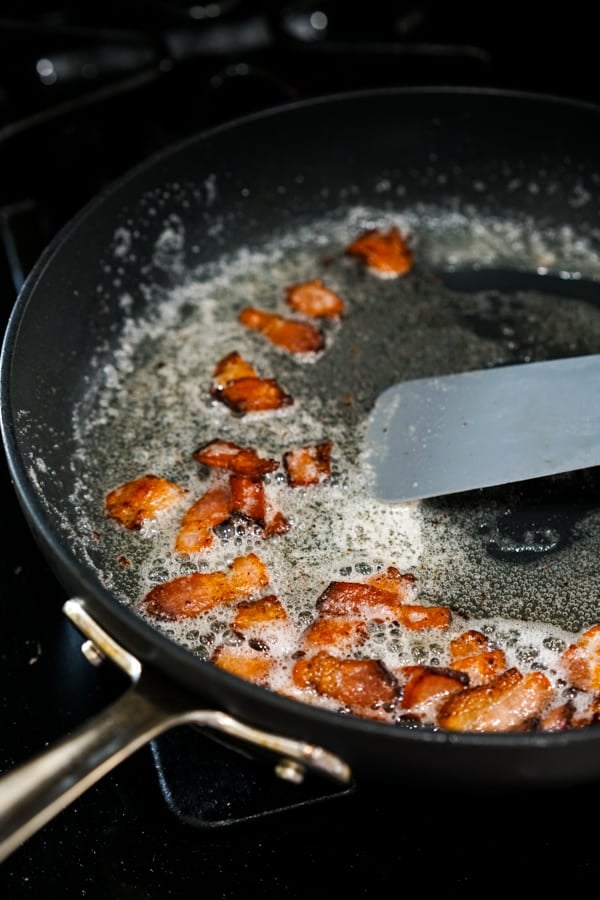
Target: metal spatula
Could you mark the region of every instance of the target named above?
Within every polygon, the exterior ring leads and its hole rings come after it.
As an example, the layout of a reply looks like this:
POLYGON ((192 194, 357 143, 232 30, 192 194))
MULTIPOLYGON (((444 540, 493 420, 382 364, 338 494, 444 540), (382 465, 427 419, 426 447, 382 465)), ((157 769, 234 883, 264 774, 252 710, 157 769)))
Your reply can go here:
POLYGON ((598 465, 600 461, 600 354, 542 362, 528 363, 396 383, 380 395, 367 422, 365 461, 367 476, 372 495, 381 500, 395 502, 426 498, 519 481, 598 465))

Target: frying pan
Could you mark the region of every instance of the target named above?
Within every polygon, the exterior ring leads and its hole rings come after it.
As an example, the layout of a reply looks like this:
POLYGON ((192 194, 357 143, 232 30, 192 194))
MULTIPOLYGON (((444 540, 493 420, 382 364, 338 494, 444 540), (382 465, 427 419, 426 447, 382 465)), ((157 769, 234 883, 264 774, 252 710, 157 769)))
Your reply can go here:
MULTIPOLYGON (((84 650, 92 661, 106 656, 131 676, 131 688, 115 704, 46 753, 0 778, 0 835, 5 856, 112 767, 162 731, 184 722, 203 727, 241 749, 272 755, 278 775, 299 781, 308 773, 347 783, 503 788, 571 785, 600 779, 600 729, 593 727, 560 733, 462 734, 382 724, 300 703, 253 685, 206 662, 136 614, 102 573, 113 565, 90 531, 81 537, 82 498, 73 459, 82 460, 73 427, 75 409, 91 420, 97 413, 88 386, 106 369, 126 319, 148 316, 167 294, 213 260, 358 207, 392 217, 418 207, 434 238, 429 242, 435 257, 435 211, 444 210, 455 226, 459 246, 447 277, 452 300, 463 292, 486 292, 487 316, 461 307, 460 320, 490 348, 502 347, 505 356, 495 362, 599 351, 595 296, 578 297, 577 279, 598 280, 600 109, 586 103, 508 91, 429 87, 370 91, 326 97, 266 111, 193 138, 150 159, 103 192, 68 224, 35 265, 15 305, 3 343, 1 370, 2 435, 15 491, 36 540, 71 599, 64 610, 85 636, 84 650), (560 283, 529 335, 507 337, 509 315, 524 308, 519 289, 547 273, 560 283), (460 240, 478 221, 489 223, 486 240, 470 251, 460 240)), ((502 527, 513 530, 513 550, 496 537, 487 541, 488 556, 513 569, 527 616, 577 628, 597 620, 594 516, 597 488, 593 471, 557 481, 493 494, 491 504, 502 527), (570 564, 593 586, 580 605, 576 590, 562 589, 564 603, 546 604, 535 579, 575 547, 570 564), (519 511, 533 508, 551 519, 557 538, 551 547, 521 546, 514 536, 519 511), (586 567, 577 552, 576 524, 588 520, 586 567)), ((463 340, 444 337, 457 318, 433 322, 439 342, 434 353, 404 353, 406 371, 414 375, 463 366, 457 350, 463 340)), ((429 517, 456 515, 468 544, 483 495, 431 503, 429 517)), ((378 337, 387 350, 376 376, 377 332, 364 356, 364 376, 374 392, 384 381, 400 335, 389 335, 383 322, 378 337)), ((469 592, 469 578, 478 571, 481 556, 475 553, 455 584, 456 597, 469 592)), ((90 445, 88 462, 99 449, 90 445)))

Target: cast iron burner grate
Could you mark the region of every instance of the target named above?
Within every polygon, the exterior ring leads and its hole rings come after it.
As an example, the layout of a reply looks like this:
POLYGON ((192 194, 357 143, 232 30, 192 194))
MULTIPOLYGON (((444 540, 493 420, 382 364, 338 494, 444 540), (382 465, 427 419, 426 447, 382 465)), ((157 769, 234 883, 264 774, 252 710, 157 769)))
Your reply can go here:
POLYGON ((324 778, 308 773, 303 784, 293 784, 276 777, 272 764, 229 749, 217 741, 192 728, 180 727, 163 735, 150 744, 161 790, 168 807, 182 823, 208 829, 215 829, 252 822, 258 819, 296 812, 351 796, 354 788, 339 788, 324 778))

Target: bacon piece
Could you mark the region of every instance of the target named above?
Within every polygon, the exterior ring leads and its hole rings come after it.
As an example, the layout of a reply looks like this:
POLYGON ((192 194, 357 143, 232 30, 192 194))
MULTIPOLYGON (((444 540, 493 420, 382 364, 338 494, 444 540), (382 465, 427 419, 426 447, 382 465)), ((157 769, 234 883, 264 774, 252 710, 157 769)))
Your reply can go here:
POLYGON ((418 604, 402 604, 395 610, 395 617, 401 625, 408 629, 413 631, 429 629, 433 628, 438 629, 447 629, 451 623, 452 619, 452 613, 448 608, 441 606, 426 606, 418 604))
POLYGON ((273 660, 263 652, 257 651, 247 646, 243 648, 231 648, 220 646, 214 652, 211 657, 211 661, 217 666, 244 679, 260 685, 267 686, 273 664, 273 660))
POLYGON ((184 496, 185 490, 174 482, 153 474, 147 474, 117 486, 106 495, 105 506, 108 515, 130 530, 140 530, 148 520, 154 519, 159 513, 172 507, 184 496))
POLYGON ((451 624, 451 611, 445 607, 403 603, 396 594, 370 584, 335 581, 330 583, 318 599, 316 605, 322 616, 361 617, 366 620, 395 619, 406 628, 414 631, 432 628, 446 629, 451 624))
MULTIPOLYGON (((575 723, 575 707, 572 701, 569 700, 564 703, 549 710, 541 719, 538 726, 538 730, 546 732, 559 732, 574 727, 578 727, 575 723)), ((590 724, 585 720, 585 725, 590 724)))
POLYGON ((211 546, 214 540, 214 533, 212 529, 226 520, 231 512, 231 497, 229 491, 223 488, 217 487, 207 491, 188 509, 181 521, 181 525, 175 540, 175 551, 182 553, 189 553, 201 551, 211 546))
POLYGON ((240 415, 256 412, 263 412, 277 410, 293 405, 293 398, 281 388, 275 379, 268 378, 244 377, 231 382, 214 396, 235 412, 240 415))
POLYGON ((502 649, 496 649, 483 653, 475 654, 471 656, 465 657, 451 664, 453 670, 465 673, 469 676, 469 682, 471 686, 487 683, 493 680, 508 668, 506 656, 502 649))
POLYGON ((448 696, 464 689, 469 683, 468 676, 448 668, 415 665, 403 667, 402 674, 408 677, 402 692, 401 705, 403 709, 410 709, 427 704, 438 703, 448 696))
POLYGON ((377 229, 371 229, 364 232, 346 247, 346 253, 359 258, 367 267, 380 274, 390 276, 404 275, 412 269, 413 265, 412 251, 396 226, 392 226, 387 232, 377 229))
POLYGON ((249 448, 244 448, 232 442, 218 439, 214 439, 198 448, 192 455, 195 460, 210 467, 226 469, 235 474, 256 477, 273 471, 279 467, 280 463, 277 459, 261 457, 256 450, 249 448))
POLYGON ((364 643, 368 635, 366 623, 360 619, 336 618, 317 618, 305 631, 303 636, 304 642, 308 647, 327 647, 341 651, 364 643))
POLYGON ((316 605, 320 615, 338 617, 360 617, 364 619, 371 619, 376 615, 387 619, 395 617, 401 605, 393 594, 371 585, 355 582, 332 581, 318 599, 316 605))
POLYGON ((473 686, 491 681, 508 668, 505 652, 496 648, 490 638, 481 632, 473 629, 464 632, 450 642, 450 664, 453 669, 468 673, 470 680, 470 685, 473 686))
POLYGON ((219 604, 233 602, 260 590, 268 583, 268 574, 262 562, 255 554, 251 553, 246 556, 234 559, 228 571, 218 571, 211 573, 195 573, 184 575, 158 585, 151 589, 142 600, 142 604, 149 614, 159 619, 175 620, 198 616, 219 604))
POLYGON ((494 646, 491 640, 483 633, 474 629, 471 629, 464 632, 457 637, 451 640, 449 645, 450 655, 450 660, 452 665, 459 660, 493 650, 494 646))
POLYGON ((414 596, 417 581, 416 576, 412 573, 402 573, 396 567, 390 566, 384 571, 371 576, 368 580, 369 584, 382 590, 387 591, 396 597, 399 603, 405 602, 414 596))
POLYGON ((287 304, 298 312, 308 316, 320 318, 338 319, 344 314, 344 302, 335 292, 325 286, 320 277, 309 281, 289 286, 285 289, 285 296, 287 304))
POLYGON ((231 506, 232 512, 256 523, 259 527, 264 528, 266 515, 266 500, 263 482, 260 477, 248 475, 233 474, 230 476, 231 506))
POLYGON ((301 688, 311 687, 318 692, 350 707, 371 707, 392 702, 398 695, 399 687, 396 679, 378 659, 344 659, 331 655, 324 651, 320 651, 310 658, 297 660, 294 665, 292 675, 294 683, 301 688))
POLYGON ((293 404, 293 398, 282 389, 274 378, 260 378, 254 367, 236 351, 232 351, 220 360, 214 370, 210 393, 214 398, 219 400, 239 415, 280 409, 293 404))
POLYGON ((590 725, 598 725, 600 722, 600 695, 594 693, 589 699, 587 705, 581 714, 574 716, 571 722, 571 727, 576 728, 584 727, 590 725))
POLYGON ((237 351, 233 351, 221 359, 217 364, 214 370, 213 377, 213 390, 218 391, 222 390, 231 382, 245 378, 259 378, 258 373, 251 364, 244 359, 237 351))
POLYGON ((231 498, 231 512, 236 516, 260 529, 264 538, 268 538, 287 533, 290 528, 290 523, 281 511, 275 510, 268 501, 262 480, 254 476, 231 474, 230 479, 231 498))
POLYGON ((572 685, 582 690, 600 691, 600 624, 596 624, 583 632, 577 641, 568 647, 561 657, 561 662, 572 685))
POLYGON ((267 514, 265 526, 263 534, 265 538, 284 534, 288 532, 291 526, 289 521, 280 510, 273 510, 269 503, 267 505, 267 514))
POLYGON ((330 439, 315 445, 292 449, 284 453, 283 460, 289 484, 293 487, 307 486, 320 483, 327 479, 331 476, 331 453, 332 443, 330 439))
POLYGON ((493 681, 488 684, 468 688, 446 700, 438 712, 437 721, 440 727, 455 731, 484 732, 517 731, 530 730, 541 717, 545 707, 551 702, 554 692, 550 681, 542 672, 532 672, 525 674, 513 667, 501 674, 493 681))
POLYGON ((325 342, 324 336, 320 329, 311 323, 293 320, 274 313, 252 307, 245 307, 238 316, 238 321, 247 328, 258 331, 273 344, 293 354, 300 354, 315 353, 323 349, 325 342))
POLYGON ((288 618, 286 610, 276 595, 268 595, 252 601, 243 601, 237 604, 236 611, 232 624, 235 630, 245 631, 254 627, 275 622, 287 622, 288 618))

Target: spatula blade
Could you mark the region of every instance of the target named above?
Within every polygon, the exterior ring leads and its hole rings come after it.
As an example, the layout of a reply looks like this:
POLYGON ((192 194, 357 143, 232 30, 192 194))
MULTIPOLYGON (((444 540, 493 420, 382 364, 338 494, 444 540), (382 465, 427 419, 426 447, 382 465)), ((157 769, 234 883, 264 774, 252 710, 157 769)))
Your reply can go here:
POLYGON ((379 397, 366 423, 365 470, 369 490, 375 498, 389 502, 415 500, 526 480, 598 465, 600 461, 600 354, 506 366, 401 382, 388 388, 379 397))

